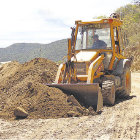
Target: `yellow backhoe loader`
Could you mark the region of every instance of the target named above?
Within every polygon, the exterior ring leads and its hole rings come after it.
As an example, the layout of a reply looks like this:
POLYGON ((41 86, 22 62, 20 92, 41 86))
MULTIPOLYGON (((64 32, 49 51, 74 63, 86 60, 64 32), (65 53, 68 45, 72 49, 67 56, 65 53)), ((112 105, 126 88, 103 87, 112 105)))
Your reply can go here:
POLYGON ((106 19, 99 19, 88 22, 78 21, 75 22, 76 26, 72 28, 71 39, 68 39, 68 50, 67 61, 63 63, 59 66, 55 81, 53 84, 48 84, 48 86, 55 87, 60 89, 66 92, 66 93, 74 95, 78 100, 86 106, 92 106, 97 112, 100 111, 103 106, 103 102, 105 104, 113 105, 115 102, 115 95, 117 94, 123 96, 129 96, 131 89, 131 74, 130 69, 131 63, 131 59, 125 58, 123 55, 123 37, 121 34, 121 29, 122 21, 120 21, 118 15, 113 13, 110 18, 106 19))

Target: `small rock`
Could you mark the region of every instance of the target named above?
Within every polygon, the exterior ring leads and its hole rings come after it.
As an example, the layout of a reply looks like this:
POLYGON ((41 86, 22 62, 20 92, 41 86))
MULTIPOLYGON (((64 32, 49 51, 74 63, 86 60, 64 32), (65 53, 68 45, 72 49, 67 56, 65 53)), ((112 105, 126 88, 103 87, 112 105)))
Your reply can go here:
POLYGON ((70 112, 67 112, 68 117, 79 117, 81 115, 79 113, 72 111, 68 111, 70 112))
POLYGON ((28 114, 22 107, 17 107, 14 111, 14 112, 15 117, 19 118, 17 117, 25 118, 29 115, 28 114))

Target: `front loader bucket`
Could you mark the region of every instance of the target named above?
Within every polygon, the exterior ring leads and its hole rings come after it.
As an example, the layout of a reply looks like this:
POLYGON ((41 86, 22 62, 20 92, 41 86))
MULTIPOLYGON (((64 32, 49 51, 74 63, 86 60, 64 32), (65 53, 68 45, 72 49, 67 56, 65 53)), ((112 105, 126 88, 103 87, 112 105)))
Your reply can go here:
POLYGON ((77 99, 78 100, 84 104, 84 105, 88 106, 92 106, 96 112, 100 111, 103 106, 103 98, 101 93, 100 88, 98 83, 91 84, 79 83, 81 84, 77 83, 79 84, 47 84, 47 86, 54 87, 58 88, 67 93, 70 94, 74 95, 77 99))

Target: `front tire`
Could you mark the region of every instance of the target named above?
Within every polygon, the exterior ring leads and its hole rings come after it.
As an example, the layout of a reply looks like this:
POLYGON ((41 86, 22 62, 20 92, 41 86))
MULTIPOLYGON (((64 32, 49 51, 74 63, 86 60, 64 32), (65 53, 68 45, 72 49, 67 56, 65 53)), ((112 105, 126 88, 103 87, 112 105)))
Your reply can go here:
POLYGON ((105 80, 104 82, 103 80, 102 86, 102 90, 103 100, 104 104, 113 105, 114 105, 115 101, 115 84, 113 80, 105 80))

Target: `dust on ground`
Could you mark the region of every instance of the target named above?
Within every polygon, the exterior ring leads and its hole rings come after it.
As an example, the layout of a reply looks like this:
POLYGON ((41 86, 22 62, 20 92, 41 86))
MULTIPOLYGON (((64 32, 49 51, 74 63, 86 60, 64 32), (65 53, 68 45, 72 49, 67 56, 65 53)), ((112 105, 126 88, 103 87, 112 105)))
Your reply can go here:
POLYGON ((134 139, 140 140, 140 73, 132 73, 132 92, 129 99, 121 100, 123 99, 117 99, 116 103, 115 105, 111 107, 105 106, 102 113, 98 115, 94 116, 88 115, 90 116, 74 117, 69 118, 49 119, 33 119, 29 120, 27 119, 23 120, 7 121, 3 119, 0 119, 0 139, 55 139, 100 139, 104 140, 104 139, 108 140, 117 139, 123 140, 134 139))
POLYGON ((45 85, 47 83, 51 83, 54 81, 58 67, 57 67, 56 63, 53 62, 43 58, 37 58, 23 64, 21 64, 17 62, 13 62, 5 64, 0 68, 0 118, 11 119, 15 119, 13 111, 18 107, 21 107, 26 111, 29 113, 28 119, 43 118, 54 118, 67 117, 78 116, 87 115, 91 113, 93 114, 96 113, 92 110, 90 111, 86 108, 80 105, 76 99, 72 96, 69 96, 65 94, 60 90, 56 88, 52 88, 45 85))

